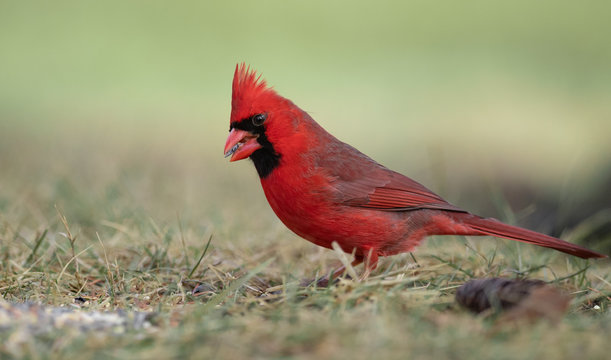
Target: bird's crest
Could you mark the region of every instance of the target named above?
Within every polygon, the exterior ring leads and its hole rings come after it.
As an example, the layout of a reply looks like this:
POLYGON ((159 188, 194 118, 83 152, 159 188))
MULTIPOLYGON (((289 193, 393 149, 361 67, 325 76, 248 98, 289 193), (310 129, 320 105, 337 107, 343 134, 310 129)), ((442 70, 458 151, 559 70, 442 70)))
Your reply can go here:
POLYGON ((241 63, 236 65, 233 81, 232 90, 232 106, 231 121, 238 121, 245 117, 250 115, 251 109, 256 99, 264 95, 276 95, 275 91, 268 87, 264 79, 252 69, 244 63, 241 63))

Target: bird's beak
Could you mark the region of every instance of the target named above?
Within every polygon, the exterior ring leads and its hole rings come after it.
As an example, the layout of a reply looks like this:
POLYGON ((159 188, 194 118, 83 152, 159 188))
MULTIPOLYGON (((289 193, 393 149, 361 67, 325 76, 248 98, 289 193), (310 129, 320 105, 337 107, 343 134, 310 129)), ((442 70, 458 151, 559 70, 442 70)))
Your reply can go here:
POLYGON ((230 132, 225 145, 224 152, 225 157, 231 156, 230 161, 234 161, 241 160, 250 156, 253 152, 262 147, 257 141, 258 136, 246 131, 233 128, 230 132))

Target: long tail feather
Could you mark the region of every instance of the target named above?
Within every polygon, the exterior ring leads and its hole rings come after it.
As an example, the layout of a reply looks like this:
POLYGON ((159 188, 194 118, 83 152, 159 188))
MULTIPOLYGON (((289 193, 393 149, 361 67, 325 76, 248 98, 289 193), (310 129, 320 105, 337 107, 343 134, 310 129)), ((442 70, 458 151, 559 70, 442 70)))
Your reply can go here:
POLYGON ((506 224, 491 218, 484 218, 474 215, 466 213, 457 213, 450 216, 455 220, 469 227, 475 232, 473 235, 487 235, 514 240, 554 249, 569 254, 583 258, 604 258, 609 256, 601 254, 569 242, 530 230, 506 224))

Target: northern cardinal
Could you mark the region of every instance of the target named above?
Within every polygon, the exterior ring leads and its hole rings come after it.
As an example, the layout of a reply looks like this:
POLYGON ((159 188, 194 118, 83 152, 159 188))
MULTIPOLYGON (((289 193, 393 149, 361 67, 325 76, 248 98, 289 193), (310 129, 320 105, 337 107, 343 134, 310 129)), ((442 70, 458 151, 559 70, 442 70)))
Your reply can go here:
POLYGON ((424 237, 432 235, 487 235, 524 242, 554 249, 583 258, 600 258, 606 256, 568 242, 536 232, 505 224, 495 219, 477 216, 449 203, 419 183, 379 164, 353 147, 342 142, 326 131, 306 113, 289 100, 280 96, 253 70, 240 63, 235 68, 232 90, 232 104, 229 133, 224 150, 225 157, 231 156, 230 161, 237 161, 249 157, 255 165, 266 197, 273 211, 287 227, 300 236, 320 246, 330 248, 335 241, 343 251, 355 254, 354 266, 366 261, 366 273, 376 268, 379 256, 386 256, 410 251, 421 242, 424 237))

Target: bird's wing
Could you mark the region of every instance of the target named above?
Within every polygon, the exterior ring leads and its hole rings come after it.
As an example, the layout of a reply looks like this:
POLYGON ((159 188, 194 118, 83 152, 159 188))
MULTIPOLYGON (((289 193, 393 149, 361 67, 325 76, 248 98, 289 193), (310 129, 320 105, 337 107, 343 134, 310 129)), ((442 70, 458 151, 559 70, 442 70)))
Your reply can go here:
POLYGON ((420 209, 433 209, 464 212, 465 211, 447 202, 421 185, 408 178, 400 179, 395 179, 390 180, 386 185, 371 187, 365 190, 361 179, 355 181, 356 184, 350 184, 350 186, 342 186, 343 194, 346 198, 344 204, 357 207, 369 208, 388 211, 406 211, 420 209))
POLYGON ((331 149, 331 153, 320 160, 318 165, 324 168, 331 180, 330 184, 334 188, 337 201, 348 206, 376 209, 386 211, 406 211, 420 209, 434 209, 463 212, 465 211, 449 203, 419 183, 401 174, 386 168, 347 144, 343 143, 341 147, 331 149))

